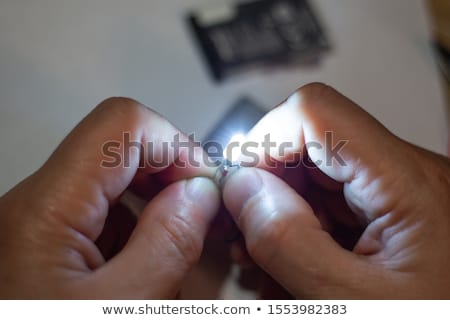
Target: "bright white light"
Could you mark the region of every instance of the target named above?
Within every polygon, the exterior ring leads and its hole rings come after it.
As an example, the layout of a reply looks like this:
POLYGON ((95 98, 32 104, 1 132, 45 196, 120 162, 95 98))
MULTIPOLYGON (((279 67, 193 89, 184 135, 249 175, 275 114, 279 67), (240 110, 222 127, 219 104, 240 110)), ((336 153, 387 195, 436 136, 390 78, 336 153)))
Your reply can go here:
POLYGON ((229 161, 233 163, 237 162, 241 153, 241 149, 243 144, 246 140, 246 138, 244 134, 240 133, 233 135, 223 152, 223 157, 229 161))

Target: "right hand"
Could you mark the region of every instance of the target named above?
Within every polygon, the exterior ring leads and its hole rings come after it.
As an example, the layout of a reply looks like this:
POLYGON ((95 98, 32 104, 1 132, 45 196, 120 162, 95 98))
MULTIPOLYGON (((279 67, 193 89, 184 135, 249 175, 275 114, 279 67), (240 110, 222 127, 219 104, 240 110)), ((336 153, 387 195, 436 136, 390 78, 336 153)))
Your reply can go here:
POLYGON ((450 298, 450 163, 448 159, 407 143, 392 134, 378 122, 354 103, 331 88, 320 84, 312 84, 298 90, 290 99, 264 117, 248 135, 248 141, 261 142, 267 133, 278 144, 291 141, 293 145, 285 155, 280 155, 274 147, 267 153, 259 143, 257 168, 243 168, 227 179, 224 188, 224 202, 243 234, 248 252, 253 260, 293 295, 298 298, 450 298), (294 153, 306 150, 307 158, 318 167, 275 170, 267 166, 267 159, 275 159, 278 165, 287 163, 294 153), (327 153, 340 141, 349 141, 338 153, 344 162, 327 163, 327 153), (333 146, 326 142, 326 131, 333 134, 333 146), (318 143, 325 148, 319 149, 310 142, 318 143))

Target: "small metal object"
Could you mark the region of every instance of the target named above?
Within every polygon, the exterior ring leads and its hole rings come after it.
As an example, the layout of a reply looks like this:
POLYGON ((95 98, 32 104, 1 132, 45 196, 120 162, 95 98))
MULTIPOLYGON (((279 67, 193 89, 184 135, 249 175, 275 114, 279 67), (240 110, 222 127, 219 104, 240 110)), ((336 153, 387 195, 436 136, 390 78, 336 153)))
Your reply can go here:
POLYGON ((235 171, 239 170, 240 166, 238 163, 233 163, 229 160, 225 159, 224 158, 221 164, 217 170, 215 176, 215 181, 220 188, 222 188, 227 178, 228 177, 234 173, 235 171))

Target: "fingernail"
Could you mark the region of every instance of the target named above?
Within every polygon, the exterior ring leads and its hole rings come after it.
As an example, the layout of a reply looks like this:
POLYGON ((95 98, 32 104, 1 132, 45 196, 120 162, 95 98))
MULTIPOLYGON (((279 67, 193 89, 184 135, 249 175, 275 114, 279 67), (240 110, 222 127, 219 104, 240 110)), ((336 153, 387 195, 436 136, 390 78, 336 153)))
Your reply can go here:
POLYGON ((211 179, 202 177, 196 177, 188 180, 185 186, 186 190, 186 194, 190 200, 198 204, 202 208, 203 212, 207 215, 213 216, 217 212, 220 202, 220 198, 218 189, 215 183, 211 179))
POLYGON ((234 174, 228 179, 226 181, 224 187, 224 199, 227 207, 232 214, 238 217, 238 216, 246 202, 262 190, 263 184, 262 180, 258 172, 258 169, 252 168, 242 168, 234 174))

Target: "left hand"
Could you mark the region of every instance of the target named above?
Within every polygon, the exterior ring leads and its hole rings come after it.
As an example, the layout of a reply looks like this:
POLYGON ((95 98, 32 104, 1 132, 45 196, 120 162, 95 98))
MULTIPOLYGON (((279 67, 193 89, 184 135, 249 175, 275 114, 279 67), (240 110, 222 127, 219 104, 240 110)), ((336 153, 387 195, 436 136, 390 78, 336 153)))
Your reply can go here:
MULTIPOLYGON (((190 155, 181 149, 177 152, 171 146, 164 155, 163 141, 173 141, 175 134, 180 134, 180 141, 189 141, 186 137, 159 115, 134 101, 122 98, 113 98, 103 102, 73 130, 53 154, 43 167, 0 199, 0 298, 76 298, 129 299, 174 298, 181 286, 184 278, 200 256, 204 239, 209 225, 216 213, 220 200, 219 192, 210 178, 214 170, 205 166, 203 160, 204 154, 200 147, 194 147, 194 157, 201 166, 192 166, 186 158, 190 155), (130 238, 122 250, 107 262, 95 242, 101 234, 110 210, 117 208, 119 198, 130 185, 151 200, 144 209, 130 238), (142 143, 143 149, 129 148, 129 166, 122 164, 109 168, 101 166, 102 161, 109 159, 101 151, 107 141, 123 141, 123 133, 129 133, 130 140, 142 143), (148 162, 148 157, 159 160, 168 160, 162 165, 155 166, 148 162), (175 161, 187 163, 184 167, 174 165, 175 161), (153 150, 146 149, 148 143, 153 143, 153 150)), ((123 142, 117 150, 123 154, 124 148, 123 142)))

